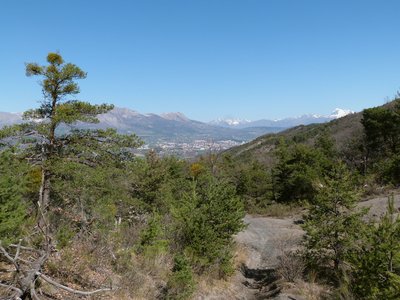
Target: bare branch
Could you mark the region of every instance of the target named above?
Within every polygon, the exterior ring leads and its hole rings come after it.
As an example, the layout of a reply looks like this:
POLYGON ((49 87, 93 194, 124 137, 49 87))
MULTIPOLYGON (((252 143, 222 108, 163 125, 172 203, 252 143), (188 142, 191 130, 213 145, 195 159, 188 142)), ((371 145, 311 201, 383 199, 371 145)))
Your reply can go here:
POLYGON ((54 285, 54 286, 67 291, 78 295, 86 296, 101 292, 112 291, 112 289, 110 288, 105 288, 87 292, 85 291, 81 291, 73 289, 63 285, 56 282, 50 278, 44 275, 39 272, 37 272, 36 275, 40 276, 42 279, 51 284, 54 285))
POLYGON ((18 245, 14 244, 10 244, 9 247, 18 248, 18 247, 22 250, 24 250, 34 252, 41 254, 41 251, 40 250, 28 247, 22 246, 19 244, 18 245))
POLYGON ((32 300, 40 300, 40 299, 36 293, 36 291, 34 287, 32 286, 30 290, 30 295, 32 298, 32 300))
POLYGON ((30 261, 20 258, 18 258, 18 261, 23 263, 27 265, 30 265, 34 262, 30 261))
POLYGON ((4 284, 0 282, 0 287, 3 287, 14 291, 19 294, 17 295, 20 296, 23 294, 22 290, 18 288, 11 285, 5 284, 4 284))
POLYGON ((0 240, 0 250, 7 259, 15 266, 16 270, 19 270, 19 266, 18 264, 9 254, 2 246, 0 240))
POLYGON ((17 261, 18 260, 21 248, 22 239, 20 239, 18 244, 17 247, 16 253, 14 257, 14 261, 17 261))

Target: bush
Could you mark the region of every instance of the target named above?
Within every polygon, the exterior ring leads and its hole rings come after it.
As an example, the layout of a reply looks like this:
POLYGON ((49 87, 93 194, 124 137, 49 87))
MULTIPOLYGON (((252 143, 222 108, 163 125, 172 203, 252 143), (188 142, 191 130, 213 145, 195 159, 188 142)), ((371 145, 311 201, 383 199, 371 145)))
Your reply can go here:
POLYGON ((189 257, 198 274, 213 266, 227 263, 220 260, 231 250, 232 239, 232 235, 236 234, 244 227, 243 222, 244 212, 243 205, 239 198, 235 195, 235 189, 230 185, 222 181, 218 181, 210 176, 199 182, 194 182, 191 193, 184 196, 181 200, 176 202, 173 210, 173 214, 176 220, 176 227, 178 232, 177 247, 180 251, 184 251, 189 257))
POLYGON ((176 300, 183 299, 188 299, 193 293, 195 289, 195 282, 193 276, 192 270, 189 263, 187 259, 184 255, 176 255, 174 259, 174 265, 171 276, 168 282, 167 287, 167 299, 172 299, 176 300))
POLYGON ((22 233, 22 226, 26 221, 28 204, 24 201, 27 191, 26 187, 29 182, 27 177, 28 167, 25 163, 19 161, 16 156, 12 151, 5 151, 0 154, 0 240, 7 244, 14 241, 20 237, 22 233))
POLYGON ((285 251, 282 255, 278 257, 279 263, 277 270, 277 274, 281 276, 284 279, 289 282, 295 282, 301 279, 305 270, 305 263, 303 258, 298 254, 292 251, 285 251))
POLYGON ((168 248, 168 240, 164 238, 164 230, 162 226, 161 219, 160 215, 154 212, 152 217, 149 221, 148 226, 141 232, 140 239, 140 243, 138 249, 139 252, 143 253, 146 257, 150 258, 154 258, 158 255, 167 252, 168 248))

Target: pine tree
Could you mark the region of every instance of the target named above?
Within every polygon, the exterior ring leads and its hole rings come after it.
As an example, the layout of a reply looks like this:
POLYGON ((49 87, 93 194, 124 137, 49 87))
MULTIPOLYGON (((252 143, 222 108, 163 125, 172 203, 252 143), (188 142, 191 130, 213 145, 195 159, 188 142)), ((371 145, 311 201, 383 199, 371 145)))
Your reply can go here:
MULTIPOLYGON (((94 105, 72 98, 80 92, 76 80, 86 78, 86 73, 77 66, 70 63, 65 63, 61 55, 57 53, 48 53, 47 58, 48 65, 42 66, 36 63, 30 63, 26 65, 26 76, 38 76, 42 78, 41 84, 43 96, 42 104, 39 108, 30 110, 24 113, 24 118, 29 122, 0 129, 0 138, 12 137, 12 141, 19 140, 26 145, 20 149, 24 149, 26 158, 41 169, 41 181, 36 209, 37 213, 37 226, 31 230, 31 236, 39 231, 41 244, 35 251, 38 256, 26 265, 18 264, 18 254, 14 260, 2 246, 0 250, 15 267, 16 274, 23 274, 23 276, 16 276, 16 281, 10 285, 15 293, 15 297, 24 299, 37 298, 35 288, 39 282, 39 278, 51 282, 41 271, 56 247, 54 232, 59 224, 59 219, 51 217, 51 212, 56 211, 60 208, 60 201, 71 201, 71 199, 56 199, 63 194, 55 191, 58 181, 67 181, 71 176, 70 170, 76 171, 81 166, 95 167, 111 161, 121 164, 131 156, 128 148, 137 147, 141 143, 135 135, 125 136, 117 134, 115 130, 81 130, 75 129, 65 132, 61 132, 61 126, 65 124, 71 126, 78 122, 97 123, 96 115, 110 111, 114 106, 105 104, 94 105), (68 171, 60 176, 60 170, 68 171)), ((17 247, 19 253, 21 245, 17 247)), ((58 288, 63 286, 57 283, 58 288)), ((85 294, 75 290, 76 293, 85 294)))
POLYGON ((319 267, 324 266, 332 269, 336 275, 336 279, 340 279, 344 264, 356 245, 362 229, 363 225, 362 217, 366 211, 357 211, 355 207, 358 198, 354 190, 350 176, 344 165, 339 163, 322 182, 315 200, 305 218, 305 223, 303 227, 306 232, 304 243, 306 251, 306 257, 309 264, 315 267, 319 267))
POLYGON ((190 258, 196 270, 200 273, 215 264, 219 268, 228 270, 229 257, 233 241, 232 236, 244 228, 243 222, 244 212, 242 201, 235 194, 235 189, 230 185, 222 181, 217 181, 215 178, 206 176, 198 181, 193 183, 191 192, 186 194, 183 198, 176 201, 172 212, 176 220, 179 234, 178 241, 180 241, 179 246, 190 258))
POLYGON ((360 299, 400 299, 400 220, 394 207, 394 199, 392 195, 388 200, 387 212, 383 215, 377 224, 373 222, 369 224, 369 228, 361 248, 352 255, 351 261, 354 270, 352 288, 355 294, 360 299))
POLYGON ((16 241, 22 234, 22 227, 27 217, 27 212, 28 202, 26 198, 27 194, 28 175, 29 167, 25 162, 18 159, 16 153, 11 150, 0 152, 0 239, 6 244, 16 241))

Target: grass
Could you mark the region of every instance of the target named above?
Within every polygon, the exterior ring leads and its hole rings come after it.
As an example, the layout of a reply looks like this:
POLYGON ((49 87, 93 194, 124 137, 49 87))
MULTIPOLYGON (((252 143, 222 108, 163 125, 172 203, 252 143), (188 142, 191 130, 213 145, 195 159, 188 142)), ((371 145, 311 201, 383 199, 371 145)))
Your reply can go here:
POLYGON ((266 205, 262 207, 258 207, 252 206, 247 208, 247 212, 250 214, 255 215, 259 215, 267 217, 274 217, 279 218, 292 217, 296 216, 301 215, 304 210, 304 206, 300 204, 286 204, 276 203, 272 203, 266 205))

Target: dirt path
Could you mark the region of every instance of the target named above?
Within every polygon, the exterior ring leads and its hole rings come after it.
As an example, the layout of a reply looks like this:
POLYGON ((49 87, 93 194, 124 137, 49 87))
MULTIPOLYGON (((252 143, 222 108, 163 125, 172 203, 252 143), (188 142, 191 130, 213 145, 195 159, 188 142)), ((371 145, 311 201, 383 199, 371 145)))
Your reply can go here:
MULTIPOLYGON (((253 284, 269 275, 278 262, 278 257, 285 250, 294 249, 301 239, 303 232, 299 225, 294 224, 295 218, 287 218, 281 219, 269 217, 264 217, 245 215, 244 222, 248 225, 246 229, 238 234, 235 238, 241 253, 240 252, 241 259, 244 264, 242 270, 237 270, 232 278, 223 287, 219 286, 195 298, 195 299, 214 300, 231 300, 238 299, 242 300, 265 299, 258 289, 250 288, 253 284)), ((289 299, 301 299, 299 298, 289 298, 286 294, 281 294, 274 299, 284 300, 289 299)))
POLYGON ((246 229, 238 234, 236 238, 237 243, 248 249, 248 256, 245 263, 248 268, 275 268, 278 262, 277 257, 284 252, 283 251, 292 249, 300 242, 303 232, 299 225, 295 225, 295 218, 288 218, 282 219, 267 217, 258 217, 247 215, 243 221, 248 224, 246 229))
MULTIPOLYGON (((241 252, 240 255, 244 266, 241 270, 237 270, 233 277, 223 285, 214 288, 206 292, 203 291, 201 296, 195 297, 195 299, 210 300, 243 300, 266 299, 257 289, 250 288, 256 282, 258 278, 269 276, 270 271, 276 267, 278 262, 278 257, 286 250, 295 249, 301 240, 304 232, 298 224, 299 217, 276 218, 268 217, 246 215, 243 221, 247 224, 247 228, 238 234, 235 238, 241 252)), ((386 212, 388 196, 378 196, 359 203, 358 208, 370 207, 368 215, 371 218, 376 219, 386 212)), ((282 293, 268 299, 283 300, 305 300, 297 296, 282 293)), ((395 208, 400 212, 400 191, 394 191, 395 208)))

